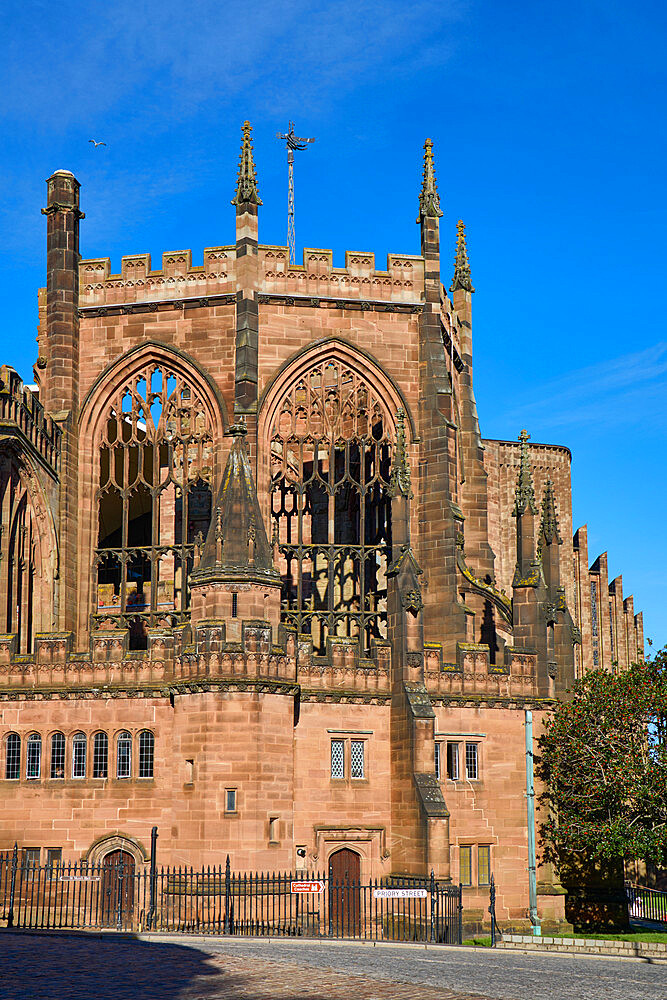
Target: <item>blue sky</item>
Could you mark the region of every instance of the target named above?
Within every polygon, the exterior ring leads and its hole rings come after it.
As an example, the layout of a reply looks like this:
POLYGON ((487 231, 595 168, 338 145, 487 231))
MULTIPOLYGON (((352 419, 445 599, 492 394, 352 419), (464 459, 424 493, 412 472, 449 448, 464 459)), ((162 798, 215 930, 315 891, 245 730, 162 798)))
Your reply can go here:
POLYGON ((591 560, 606 548, 612 577, 621 572, 656 646, 667 643, 667 543, 665 529, 667 414, 667 325, 665 320, 667 127, 665 113, 667 10, 663 4, 584 0, 554 4, 447 0, 303 2, 257 0, 251 5, 144 0, 27 2, 0 11, 1 163, 4 199, 0 207, 0 273, 5 290, 0 355, 30 381, 35 352, 36 290, 45 280, 44 179, 56 168, 72 169, 82 183, 82 254, 109 257, 117 270, 123 253, 191 248, 198 263, 204 247, 234 240, 233 194, 241 121, 253 121, 261 197, 260 239, 271 244, 286 241, 286 154, 274 136, 293 117, 299 134, 318 137, 296 163, 297 256, 303 246, 333 247, 335 264, 342 263, 345 249, 374 250, 381 263, 387 252, 420 252, 416 212, 424 137, 433 137, 442 207, 443 279, 449 284, 457 218, 466 221, 474 286, 475 389, 484 436, 513 439, 524 425, 535 440, 566 444, 573 452, 574 521, 588 524, 591 560), (108 144, 93 150, 90 136, 108 144))

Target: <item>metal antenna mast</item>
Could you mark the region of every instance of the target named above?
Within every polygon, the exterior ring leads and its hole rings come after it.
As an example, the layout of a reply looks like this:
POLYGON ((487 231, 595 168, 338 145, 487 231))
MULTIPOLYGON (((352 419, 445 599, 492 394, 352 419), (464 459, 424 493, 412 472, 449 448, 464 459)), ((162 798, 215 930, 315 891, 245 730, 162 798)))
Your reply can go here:
POLYGON ((289 128, 286 134, 277 133, 277 138, 285 140, 288 153, 287 159, 288 163, 288 225, 287 238, 290 262, 295 263, 295 233, 294 210, 294 150, 306 150, 307 144, 315 142, 315 138, 296 137, 294 133, 294 122, 288 121, 289 128))

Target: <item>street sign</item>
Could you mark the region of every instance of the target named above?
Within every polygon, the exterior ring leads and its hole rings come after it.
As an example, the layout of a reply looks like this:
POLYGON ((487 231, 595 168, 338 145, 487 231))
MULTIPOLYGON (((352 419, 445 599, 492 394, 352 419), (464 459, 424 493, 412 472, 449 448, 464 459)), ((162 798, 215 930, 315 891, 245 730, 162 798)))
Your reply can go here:
POLYGON ((323 892, 325 885, 323 880, 311 880, 309 881, 291 881, 291 893, 319 893, 323 892))
POLYGON ((374 898, 378 899, 427 898, 427 889, 423 888, 395 888, 393 889, 374 889, 374 898))
POLYGON ((69 875, 65 876, 59 876, 59 881, 64 882, 98 881, 100 881, 100 876, 69 875))

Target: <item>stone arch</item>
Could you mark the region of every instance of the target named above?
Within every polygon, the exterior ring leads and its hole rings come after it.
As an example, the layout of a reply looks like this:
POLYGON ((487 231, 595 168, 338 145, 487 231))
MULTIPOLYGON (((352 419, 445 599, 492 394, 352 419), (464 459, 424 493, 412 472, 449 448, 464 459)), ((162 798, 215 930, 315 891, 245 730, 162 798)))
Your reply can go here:
MULTIPOLYGON (((202 422, 203 435, 200 439, 200 468, 206 467, 204 478, 211 494, 220 477, 223 459, 223 444, 229 421, 225 403, 215 383, 196 361, 184 352, 158 342, 149 341, 134 348, 105 368, 86 395, 82 405, 79 420, 80 461, 79 500, 80 517, 78 546, 81 562, 78 632, 82 642, 89 635, 91 617, 97 610, 97 584, 86 567, 93 565, 98 538, 98 516, 100 477, 100 450, 111 412, 121 423, 120 399, 130 398, 134 420, 135 412, 142 404, 146 425, 152 428, 155 451, 171 425, 160 417, 151 416, 152 377, 158 372, 164 400, 159 406, 164 414, 167 404, 174 417, 174 424, 182 426, 179 415, 183 406, 191 410, 190 429, 202 422), (187 398, 180 388, 174 397, 166 387, 170 381, 187 391, 187 398), (143 383, 144 400, 137 398, 137 387, 143 383), (207 458, 203 463, 201 449, 204 439, 207 458)), ((177 428, 176 435, 182 447, 181 475, 185 483, 190 446, 183 444, 177 428)), ((191 443, 199 433, 191 429, 183 433, 191 443)), ((122 607, 124 628, 130 609, 122 607)), ((181 592, 185 592, 185 575, 180 584, 181 592)), ((156 599, 153 595, 151 609, 155 611, 156 599)), ((173 491, 178 492, 178 484, 173 482, 173 491)), ((145 443, 151 445, 146 432, 145 443)))
POLYGON ((32 650, 36 633, 52 631, 54 624, 55 582, 58 577, 58 547, 54 518, 38 474, 29 457, 17 446, 12 443, 0 449, 0 517, 6 526, 0 538, 0 627, 4 633, 18 632, 18 652, 25 653, 32 650), (18 604, 21 609, 19 618, 16 611, 18 604))
POLYGON ((311 344, 293 354, 281 367, 263 390, 258 404, 260 437, 263 442, 262 429, 270 423, 281 398, 291 384, 319 362, 335 359, 348 365, 359 373, 385 402, 393 420, 398 409, 402 407, 407 417, 409 444, 416 438, 416 426, 409 406, 401 389, 376 358, 370 353, 340 337, 332 337, 311 344))
POLYGON ((149 861, 150 854, 140 841, 119 831, 111 834, 105 834, 95 840, 82 855, 82 860, 94 865, 101 865, 105 857, 117 850, 121 850, 132 856, 136 865, 143 865, 149 861))
POLYGON ((394 382, 369 354, 336 337, 318 342, 297 353, 283 366, 261 397, 258 432, 261 460, 258 471, 259 493, 265 500, 265 521, 277 543, 277 567, 283 582, 281 617, 286 624, 311 637, 316 655, 327 655, 330 638, 342 638, 358 642, 363 655, 370 655, 374 641, 387 637, 387 577, 391 548, 392 467, 398 435, 408 447, 414 440, 414 429, 406 401, 394 382))

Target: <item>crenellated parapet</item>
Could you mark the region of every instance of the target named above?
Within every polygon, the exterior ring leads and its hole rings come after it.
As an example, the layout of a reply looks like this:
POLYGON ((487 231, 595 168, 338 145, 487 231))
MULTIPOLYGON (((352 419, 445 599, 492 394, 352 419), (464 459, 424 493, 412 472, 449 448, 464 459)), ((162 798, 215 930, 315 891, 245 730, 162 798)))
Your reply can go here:
POLYGON ((62 434, 61 430, 30 389, 26 388, 17 372, 7 365, 1 365, 0 370, 0 441, 13 440, 20 450, 24 450, 31 454, 56 478, 59 472, 62 434))
MULTIPOLYGON (((287 247, 260 245, 258 249, 259 279, 259 294, 278 297, 339 300, 351 300, 369 308, 382 302, 414 307, 421 304, 424 274, 423 259, 419 256, 391 254, 387 256, 386 269, 376 269, 374 253, 346 251, 344 268, 334 267, 332 250, 304 249, 302 264, 290 264, 287 247)), ((192 265, 192 250, 164 252, 160 269, 153 269, 150 253, 122 256, 120 273, 112 273, 110 258, 81 259, 79 266, 80 288, 79 307, 85 317, 91 309, 138 305, 174 301, 185 305, 206 298, 230 294, 236 288, 238 277, 237 247, 232 245, 204 249, 202 265, 192 265)))
MULTIPOLYGON (((0 635, 0 691, 5 697, 20 692, 72 692, 113 687, 143 688, 229 680, 251 686, 257 683, 277 683, 295 690, 297 685, 308 698, 344 697, 388 700, 392 682, 391 646, 388 642, 376 641, 370 657, 360 657, 358 640, 342 637, 330 637, 326 657, 313 657, 311 640, 281 625, 278 644, 273 644, 271 623, 261 620, 243 620, 240 641, 227 638, 228 623, 221 619, 207 619, 188 627, 148 629, 148 649, 136 652, 128 649, 129 630, 99 629, 92 631, 88 651, 74 651, 72 632, 41 633, 36 636, 34 654, 17 654, 15 635, 0 635)), ((457 696, 498 698, 535 695, 536 659, 534 652, 506 647, 503 666, 489 664, 489 646, 458 643, 457 663, 443 663, 441 643, 427 643, 422 654, 411 654, 411 669, 416 679, 423 668, 427 691, 434 698, 457 696)))
POLYGON ((303 295, 320 298, 355 299, 367 302, 378 301, 413 303, 420 303, 423 286, 424 268, 423 259, 418 256, 388 254, 385 271, 376 269, 374 253, 346 251, 344 268, 333 267, 333 250, 308 248, 303 250, 303 264, 293 264, 289 262, 288 248, 280 246, 259 246, 260 277, 263 291, 293 295, 303 295))
POLYGON ((150 253, 122 256, 120 273, 111 273, 110 258, 81 259, 79 266, 80 288, 79 308, 109 306, 123 304, 186 299, 231 292, 235 279, 236 248, 232 246, 205 248, 203 255, 203 265, 192 265, 192 250, 163 252, 161 269, 153 269, 150 253))
POLYGON ((456 663, 442 663, 440 644, 431 643, 425 653, 424 675, 426 687, 431 697, 436 699, 459 696, 489 698, 504 698, 530 697, 537 695, 537 655, 535 650, 504 646, 504 663, 495 665, 490 662, 489 645, 458 642, 456 663))

